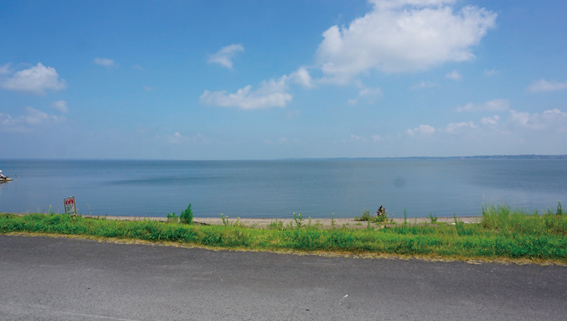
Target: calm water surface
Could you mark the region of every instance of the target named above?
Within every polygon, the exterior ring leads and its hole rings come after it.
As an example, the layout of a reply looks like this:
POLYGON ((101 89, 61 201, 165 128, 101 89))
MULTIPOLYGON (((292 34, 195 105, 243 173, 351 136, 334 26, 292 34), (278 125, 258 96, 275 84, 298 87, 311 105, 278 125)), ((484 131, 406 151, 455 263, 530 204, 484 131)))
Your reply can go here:
POLYGON ((394 217, 403 217, 404 208, 409 217, 424 217, 432 213, 438 216, 480 215, 483 202, 504 202, 515 207, 540 210, 555 209, 559 200, 567 200, 567 159, 369 159, 323 160, 243 161, 98 161, 0 160, 0 167, 6 175, 16 179, 10 183, 0 184, 0 212, 48 212, 50 204, 55 212, 63 212, 63 198, 75 195, 79 212, 83 214, 141 216, 164 216, 172 212, 180 213, 190 202, 196 216, 217 217, 222 213, 232 218, 287 218, 294 212, 315 218, 351 218, 368 208, 373 213, 383 204, 394 217))

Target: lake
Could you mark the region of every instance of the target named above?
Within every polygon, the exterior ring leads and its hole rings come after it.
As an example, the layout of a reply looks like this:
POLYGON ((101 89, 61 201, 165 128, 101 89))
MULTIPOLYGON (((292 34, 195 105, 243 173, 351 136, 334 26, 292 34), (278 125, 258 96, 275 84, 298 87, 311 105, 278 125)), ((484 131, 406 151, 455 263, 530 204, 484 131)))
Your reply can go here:
POLYGON ((405 210, 408 217, 443 216, 459 216, 480 215, 483 203, 505 203, 514 207, 539 210, 556 209, 558 200, 567 200, 567 158, 533 159, 426 158, 422 159, 317 159, 249 161, 165 161, 143 160, 0 160, 0 168, 5 175, 16 179, 12 182, 0 184, 0 212, 33 212, 64 211, 63 198, 75 195, 79 214, 134 216, 164 216, 173 212, 179 214, 190 202, 196 217, 220 217, 221 212, 232 218, 290 218, 294 212, 303 214, 304 218, 350 218, 361 214, 365 208, 375 213, 380 204, 387 208, 389 216, 402 217, 405 210))

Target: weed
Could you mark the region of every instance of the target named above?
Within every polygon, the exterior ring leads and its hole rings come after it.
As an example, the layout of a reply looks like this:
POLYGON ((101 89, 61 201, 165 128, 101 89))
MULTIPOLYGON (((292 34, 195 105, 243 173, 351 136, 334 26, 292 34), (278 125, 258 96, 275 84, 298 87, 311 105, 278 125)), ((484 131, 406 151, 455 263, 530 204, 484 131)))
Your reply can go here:
POLYGON ((167 220, 168 222, 177 223, 179 220, 179 215, 178 217, 174 211, 173 213, 167 214, 167 220))
POLYGON ((296 224, 297 229, 301 229, 301 228, 303 224, 303 219, 302 214, 295 215, 297 214, 294 211, 293 216, 294 220, 296 224))
POLYGON ((438 218, 435 214, 431 213, 430 213, 428 217, 429 217, 431 223, 433 224, 437 223, 438 218))
POLYGON ((561 201, 558 201, 557 209, 556 214, 557 215, 561 215, 563 214, 562 211, 561 201))
POLYGON ((271 221, 267 226, 268 229, 279 230, 284 230, 284 226, 283 221, 280 221, 276 219, 275 221, 271 221))
POLYGON ((331 228, 335 228, 336 224, 334 216, 334 213, 332 213, 331 224, 331 228))
POLYGON ((366 210, 363 210, 362 217, 361 215, 360 221, 370 221, 372 219, 370 215, 370 211, 368 209, 364 209, 366 210))
POLYGON ((364 209, 361 217, 355 216, 354 220, 357 221, 363 221, 374 222, 379 223, 387 221, 387 217, 385 213, 385 211, 383 215, 377 216, 372 216, 371 217, 370 212, 368 209, 364 209))
POLYGON ((228 216, 225 216, 222 212, 221 215, 221 219, 224 226, 230 226, 230 223, 228 219, 228 216))
POLYGON ((238 216, 236 221, 232 223, 229 221, 229 217, 221 213, 221 218, 224 226, 227 227, 244 227, 244 223, 243 225, 240 221, 240 216, 239 218, 238 216))

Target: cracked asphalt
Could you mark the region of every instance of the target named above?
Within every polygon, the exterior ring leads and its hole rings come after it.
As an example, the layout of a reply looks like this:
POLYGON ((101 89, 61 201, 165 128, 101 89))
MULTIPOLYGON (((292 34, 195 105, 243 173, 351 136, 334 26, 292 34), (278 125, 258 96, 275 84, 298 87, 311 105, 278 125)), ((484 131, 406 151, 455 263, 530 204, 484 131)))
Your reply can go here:
POLYGON ((462 320, 567 320, 567 268, 559 266, 480 264, 476 265, 460 262, 428 262, 416 260, 367 259, 250 252, 214 251, 202 249, 132 244, 117 244, 78 239, 0 235, 0 320, 462 320))

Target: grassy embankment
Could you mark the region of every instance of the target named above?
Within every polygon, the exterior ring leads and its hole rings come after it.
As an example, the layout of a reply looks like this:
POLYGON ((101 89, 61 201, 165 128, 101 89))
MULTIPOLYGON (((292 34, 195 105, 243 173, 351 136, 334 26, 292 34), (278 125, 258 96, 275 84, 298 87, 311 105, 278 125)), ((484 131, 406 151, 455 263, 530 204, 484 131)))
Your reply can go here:
POLYGON ((453 224, 434 223, 433 218, 429 224, 415 225, 404 223, 382 228, 380 224, 367 222, 367 229, 352 229, 344 226, 325 229, 298 216, 292 222, 286 225, 275 219, 267 228, 257 229, 244 226, 238 222, 223 218, 223 225, 217 226, 192 225, 175 222, 145 221, 125 221, 95 218, 74 217, 62 214, 32 214, 24 215, 0 214, 0 234, 24 232, 55 234, 70 234, 95 237, 143 240, 154 242, 170 242, 209 247, 252 250, 322 252, 359 255, 396 255, 467 260, 526 260, 536 262, 554 262, 567 265, 567 215, 563 215, 559 207, 557 213, 548 212, 541 214, 512 209, 503 205, 484 207, 481 224, 465 224, 456 218, 453 224))

